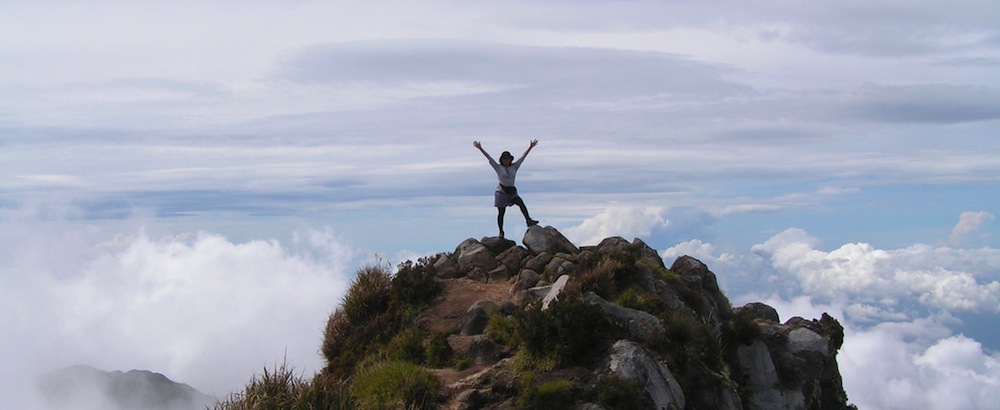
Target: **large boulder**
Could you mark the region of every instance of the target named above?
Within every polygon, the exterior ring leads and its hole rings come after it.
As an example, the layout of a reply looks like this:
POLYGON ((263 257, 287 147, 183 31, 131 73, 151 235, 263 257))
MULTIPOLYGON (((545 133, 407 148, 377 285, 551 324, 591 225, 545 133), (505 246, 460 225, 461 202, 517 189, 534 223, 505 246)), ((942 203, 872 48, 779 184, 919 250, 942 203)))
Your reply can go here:
POLYGON ((491 310, 499 309, 499 306, 493 302, 484 300, 476 302, 467 309, 460 319, 459 330, 459 335, 475 335, 482 334, 487 326, 489 321, 488 315, 491 310))
POLYGON ((542 310, 547 309, 550 303, 558 298, 560 294, 564 291, 569 283, 570 278, 567 274, 559 277, 551 287, 546 295, 543 299, 542 304, 542 310))
POLYGON ((605 314, 613 321, 621 325, 626 330, 628 338, 634 340, 645 341, 654 340, 657 336, 665 334, 665 329, 660 320, 652 314, 642 311, 625 307, 609 302, 592 292, 587 292, 583 298, 590 303, 599 306, 605 314))
POLYGON ((515 242, 509 239, 498 237, 485 237, 480 240, 480 243, 487 247, 494 255, 498 255, 502 253, 508 249, 516 246, 515 242))
POLYGON ((667 367, 657 361, 653 355, 639 344, 628 340, 620 340, 613 345, 608 361, 608 368, 610 372, 641 387, 653 402, 655 409, 685 409, 685 397, 677 380, 667 367))
POLYGON ((562 252, 563 253, 576 254, 580 252, 578 248, 553 227, 549 226, 543 227, 536 225, 528 228, 523 238, 522 243, 534 254, 538 254, 545 252, 554 254, 562 252))
POLYGON ((454 253, 457 257, 459 270, 467 274, 475 268, 480 268, 483 272, 488 272, 496 268, 498 263, 495 256, 490 249, 477 240, 470 238, 462 242, 456 249, 454 253))

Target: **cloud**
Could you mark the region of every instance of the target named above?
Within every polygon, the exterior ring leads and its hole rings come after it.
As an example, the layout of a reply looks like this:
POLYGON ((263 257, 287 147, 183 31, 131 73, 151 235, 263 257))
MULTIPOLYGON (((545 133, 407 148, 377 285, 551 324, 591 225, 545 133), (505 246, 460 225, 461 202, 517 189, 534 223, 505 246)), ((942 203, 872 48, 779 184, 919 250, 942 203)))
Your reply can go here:
POLYGON ((671 222, 663 217, 665 209, 660 207, 643 207, 613 206, 605 209, 597 215, 587 219, 577 226, 562 230, 569 240, 577 244, 595 245, 607 237, 618 236, 629 238, 649 236, 652 231, 667 228, 671 222))
POLYGON ((322 364, 318 351, 326 318, 336 307, 349 282, 348 264, 355 252, 329 230, 302 230, 286 246, 275 240, 254 240, 236 243, 219 234, 204 232, 153 238, 141 232, 93 242, 91 235, 66 223, 64 232, 22 232, 33 245, 19 247, 27 251, 0 264, 0 308, 7 313, 2 316, 4 357, 9 359, 1 379, 19 397, 33 389, 27 385, 34 375, 65 366, 83 363, 106 370, 146 369, 158 372, 210 394, 223 397, 249 381, 252 375, 283 360, 305 375, 317 371, 322 364), (83 252, 62 254, 62 249, 74 249, 87 242, 83 252))
MULTIPOLYGON (((959 221, 953 229, 949 241, 952 245, 958 245, 963 244, 974 238, 974 235, 991 223, 996 219, 994 215, 985 211, 977 212, 964 212, 959 216, 959 221)), ((978 236, 985 239, 990 236, 990 233, 984 232, 978 236)))
POLYGON ((901 249, 889 250, 878 249, 866 243, 846 244, 829 252, 816 249, 818 240, 809 236, 801 229, 792 228, 778 234, 761 244, 755 245, 752 250, 768 260, 773 267, 797 280, 803 291, 835 300, 893 305, 902 302, 915 302, 927 307, 982 312, 1000 312, 1000 285, 994 273, 1000 268, 1000 250, 988 248, 966 250, 918 244, 901 249))

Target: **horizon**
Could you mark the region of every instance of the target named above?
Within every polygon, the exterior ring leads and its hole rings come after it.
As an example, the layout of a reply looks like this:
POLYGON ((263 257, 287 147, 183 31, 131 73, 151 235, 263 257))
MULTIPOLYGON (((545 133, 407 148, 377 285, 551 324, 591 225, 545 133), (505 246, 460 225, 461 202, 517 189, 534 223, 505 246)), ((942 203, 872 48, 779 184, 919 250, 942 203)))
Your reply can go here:
MULTIPOLYGON (((0 377, 13 398, 25 375, 81 363, 106 370, 150 369, 220 398, 240 388, 260 369, 283 360, 308 375, 320 368, 320 333, 357 269, 368 263, 392 263, 452 250, 465 239, 496 236, 495 174, 471 142, 478 140, 495 159, 504 150, 520 156, 533 138, 539 140, 518 173, 518 189, 535 219, 558 229, 579 247, 612 236, 643 239, 669 263, 686 253, 708 264, 734 306, 758 300, 776 308, 783 319, 831 313, 848 333, 839 360, 850 402, 862 408, 976 409, 1000 401, 1000 240, 995 219, 1000 212, 1000 57, 1000 11, 981 2, 827 4, 606 2, 504 3, 313 2, 232 4, 110 1, 90 6, 59 2, 7 3, 0 39, 0 188, 0 298, 4 356, 13 358, 0 377)), ((506 217, 506 236, 519 243, 525 228, 515 208, 506 217)))

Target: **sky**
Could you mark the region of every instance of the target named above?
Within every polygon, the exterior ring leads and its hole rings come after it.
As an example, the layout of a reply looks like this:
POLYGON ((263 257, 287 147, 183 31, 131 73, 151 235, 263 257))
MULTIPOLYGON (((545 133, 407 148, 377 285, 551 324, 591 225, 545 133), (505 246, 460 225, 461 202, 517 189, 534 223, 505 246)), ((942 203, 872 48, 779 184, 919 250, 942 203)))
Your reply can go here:
MULTIPOLYGON (((848 333, 838 359, 850 402, 867 409, 980 409, 1000 400, 1000 240, 996 234, 1000 182, 1000 9, 988 1, 694 2, 624 1, 226 2, 186 1, 0 2, 0 255, 0 348, 6 360, 0 385, 26 392, 29 376, 80 363, 107 370, 150 369, 219 397, 241 388, 253 375, 285 362, 307 376, 321 368, 320 332, 359 267, 451 251, 465 239, 496 235, 495 174, 471 144, 476 139, 496 158, 505 149, 520 157, 532 139, 539 140, 518 173, 518 187, 534 218, 559 230, 580 246, 611 236, 643 239, 670 263, 679 255, 693 255, 711 267, 734 305, 760 300, 777 308, 782 319, 833 314, 848 333)), ((506 236, 518 240, 525 229, 516 210, 506 216, 506 236)), ((25 404, 35 398, 9 393, 25 404)))

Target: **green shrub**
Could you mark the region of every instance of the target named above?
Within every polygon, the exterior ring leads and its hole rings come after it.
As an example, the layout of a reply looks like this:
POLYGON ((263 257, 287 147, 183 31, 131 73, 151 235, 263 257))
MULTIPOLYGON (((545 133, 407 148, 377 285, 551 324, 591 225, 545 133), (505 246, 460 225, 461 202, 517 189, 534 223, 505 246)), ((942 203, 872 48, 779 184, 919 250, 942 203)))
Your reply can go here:
POLYGON ((355 375, 352 384, 351 391, 357 403, 360 408, 373 410, 402 408, 409 409, 435 409, 440 399, 440 384, 437 378, 428 371, 414 364, 400 361, 379 361, 362 363, 355 375))
POLYGON ((303 393, 307 384, 302 378, 294 375, 293 371, 283 364, 270 371, 265 367, 262 375, 253 377, 250 383, 245 386, 243 392, 231 395, 227 400, 215 404, 214 409, 219 410, 249 410, 294 409, 305 408, 304 397, 303 393))
POLYGON ((533 303, 526 308, 515 313, 517 345, 530 361, 552 362, 557 367, 562 367, 579 362, 591 353, 604 348, 608 340, 617 333, 616 329, 598 306, 588 303, 577 294, 564 294, 549 304, 548 309, 542 311, 540 303, 533 303))
POLYGON ((655 315, 660 315, 668 310, 667 306, 661 297, 651 292, 646 291, 636 287, 631 287, 620 293, 615 301, 620 306, 643 311, 655 315))
POLYGON ((723 371, 724 363, 722 359, 722 329, 713 327, 689 313, 675 313, 669 312, 660 317, 666 331, 663 339, 658 344, 659 350, 676 355, 692 355, 700 360, 711 369, 717 371, 723 371))
POLYGON ((844 339, 844 328, 836 319, 824 312, 819 322, 821 328, 828 337, 829 337, 831 345, 834 349, 836 351, 842 347, 844 339))
POLYGON ((756 320, 756 316, 749 310, 743 309, 736 312, 729 320, 725 322, 723 329, 723 338, 726 344, 732 346, 739 344, 749 345, 761 335, 762 331, 756 320))
POLYGON ((360 270, 344 297, 342 305, 329 317, 321 350, 327 362, 326 371, 342 378, 349 378, 358 362, 368 356, 377 353, 383 356, 420 363, 424 360, 424 348, 420 339, 423 335, 415 328, 408 333, 402 331, 411 326, 423 306, 432 301, 440 292, 442 286, 434 279, 434 269, 427 257, 415 264, 409 261, 400 265, 396 275, 391 275, 388 267, 380 264, 365 267, 360 270))
POLYGON ((575 384, 567 380, 557 380, 545 382, 536 385, 533 375, 528 374, 522 377, 520 384, 520 392, 518 398, 518 403, 526 409, 548 410, 569 409, 573 407, 574 401, 574 392, 575 384))
POLYGON ((597 403, 601 404, 606 408, 613 410, 623 410, 644 409, 653 408, 653 404, 648 395, 637 383, 628 380, 614 374, 612 374, 598 384, 595 394, 597 403))
POLYGON ((592 291, 606 300, 614 297, 617 292, 617 287, 615 277, 615 273, 622 268, 619 262, 605 257, 592 268, 585 270, 583 274, 578 277, 573 286, 577 287, 582 292, 592 291))
POLYGON ((373 265, 362 268, 357 274, 344 297, 341 307, 349 323, 358 324, 367 321, 386 311, 390 300, 390 294, 392 287, 392 278, 390 272, 383 266, 373 265))
POLYGON ((487 312, 488 318, 488 323, 485 331, 485 335, 495 342, 514 348, 517 348, 517 322, 513 317, 505 315, 499 309, 492 309, 487 312))
POLYGON ((423 333, 419 327, 415 326, 411 326, 396 334, 396 335, 387 345, 385 349, 385 357, 394 360, 399 360, 419 364, 424 363, 424 357, 425 349, 422 344, 423 340, 423 333))
POLYGON ((392 279, 392 302, 398 304, 417 307, 422 306, 434 300, 441 293, 442 285, 434 279, 436 274, 430 258, 425 258, 415 264, 411 261, 407 261, 399 265, 396 273, 392 279))
POLYGON ((426 364, 430 367, 435 368, 443 368, 451 362, 454 352, 447 341, 448 333, 436 333, 428 339, 424 355, 426 364))

